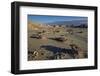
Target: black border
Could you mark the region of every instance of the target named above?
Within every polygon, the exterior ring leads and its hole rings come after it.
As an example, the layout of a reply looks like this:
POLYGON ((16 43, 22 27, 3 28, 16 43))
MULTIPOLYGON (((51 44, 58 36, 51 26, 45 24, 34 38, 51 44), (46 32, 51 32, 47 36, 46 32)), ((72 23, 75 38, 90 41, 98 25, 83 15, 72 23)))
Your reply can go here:
POLYGON ((23 2, 12 2, 11 5, 11 73, 16 74, 21 74, 34 73, 38 73, 51 72, 66 71, 80 70, 84 70, 97 69, 97 7, 95 6, 88 6, 74 5, 54 4, 43 3, 39 3, 23 2), (94 29, 95 30, 94 33, 95 34, 94 41, 95 42, 94 47, 95 52, 94 55, 94 64, 96 65, 92 66, 87 66, 81 67, 83 66, 77 67, 70 67, 54 68, 43 69, 27 70, 22 70, 18 69, 20 68, 20 59, 19 61, 20 57, 19 58, 20 51, 19 53, 20 49, 19 51, 20 46, 19 41, 20 43, 20 38, 19 40, 20 34, 20 25, 19 27, 20 23, 20 13, 19 15, 20 10, 19 10, 21 6, 25 6, 38 7, 53 8, 58 8, 67 9, 65 8, 70 9, 75 9, 90 10, 94 10, 95 14, 95 17, 94 22, 95 22, 94 26, 95 24, 94 29))

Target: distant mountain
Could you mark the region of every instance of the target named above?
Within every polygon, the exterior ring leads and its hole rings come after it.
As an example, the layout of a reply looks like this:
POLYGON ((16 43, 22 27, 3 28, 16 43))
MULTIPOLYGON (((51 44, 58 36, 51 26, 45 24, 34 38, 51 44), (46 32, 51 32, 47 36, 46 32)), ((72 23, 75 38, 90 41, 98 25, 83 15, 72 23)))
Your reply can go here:
POLYGON ((40 24, 29 21, 28 22, 28 30, 38 30, 42 28, 40 25, 40 24))
POLYGON ((86 20, 74 20, 70 21, 59 21, 48 23, 46 24, 53 25, 72 25, 77 26, 82 24, 86 24, 87 26, 88 21, 86 20))

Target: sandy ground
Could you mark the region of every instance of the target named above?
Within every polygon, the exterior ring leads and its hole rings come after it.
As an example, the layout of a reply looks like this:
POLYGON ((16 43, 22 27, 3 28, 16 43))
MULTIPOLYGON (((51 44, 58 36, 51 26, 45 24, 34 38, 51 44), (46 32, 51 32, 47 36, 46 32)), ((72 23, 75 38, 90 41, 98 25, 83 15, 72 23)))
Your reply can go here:
POLYGON ((65 28, 59 27, 61 28, 55 28, 51 29, 47 28, 43 29, 35 30, 28 31, 28 60, 45 60, 60 59, 70 59, 83 58, 87 58, 87 52, 88 54, 87 50, 88 52, 87 47, 87 28, 65 28), (36 38, 32 38, 30 37, 34 34, 38 34, 36 33, 39 32, 43 31, 44 29, 45 31, 46 32, 40 34, 45 38, 38 39, 36 38), (77 55, 75 55, 73 49, 69 46, 72 44, 74 44, 78 46, 81 51, 79 51, 77 55), (50 39, 50 38, 54 37, 52 38, 57 37, 62 37, 63 35, 66 39, 66 41, 62 42, 50 39), (67 31, 68 30, 70 29, 74 31, 73 32, 72 34, 67 31), (59 30, 59 32, 55 32, 55 30, 59 30))

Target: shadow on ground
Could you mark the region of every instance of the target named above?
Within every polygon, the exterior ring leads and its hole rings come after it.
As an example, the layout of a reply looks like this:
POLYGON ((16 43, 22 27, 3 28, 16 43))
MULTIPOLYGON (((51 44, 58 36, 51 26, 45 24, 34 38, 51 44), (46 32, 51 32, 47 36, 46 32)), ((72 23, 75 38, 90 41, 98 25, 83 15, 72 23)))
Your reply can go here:
POLYGON ((41 46, 41 48, 45 48, 45 49, 54 53, 54 54, 59 53, 64 53, 70 55, 70 57, 75 58, 75 50, 74 49, 70 49, 69 47, 69 49, 65 48, 62 48, 50 45, 45 45, 41 46))

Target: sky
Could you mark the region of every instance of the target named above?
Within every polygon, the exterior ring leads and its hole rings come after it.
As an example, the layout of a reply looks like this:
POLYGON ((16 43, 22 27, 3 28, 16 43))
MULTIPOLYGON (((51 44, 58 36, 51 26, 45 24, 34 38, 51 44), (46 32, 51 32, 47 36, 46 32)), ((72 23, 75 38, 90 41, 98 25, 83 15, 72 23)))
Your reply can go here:
POLYGON ((36 22, 43 23, 50 23, 58 21, 66 21, 79 20, 87 20, 87 17, 83 17, 75 16, 57 16, 43 15, 28 15, 28 21, 36 22))

